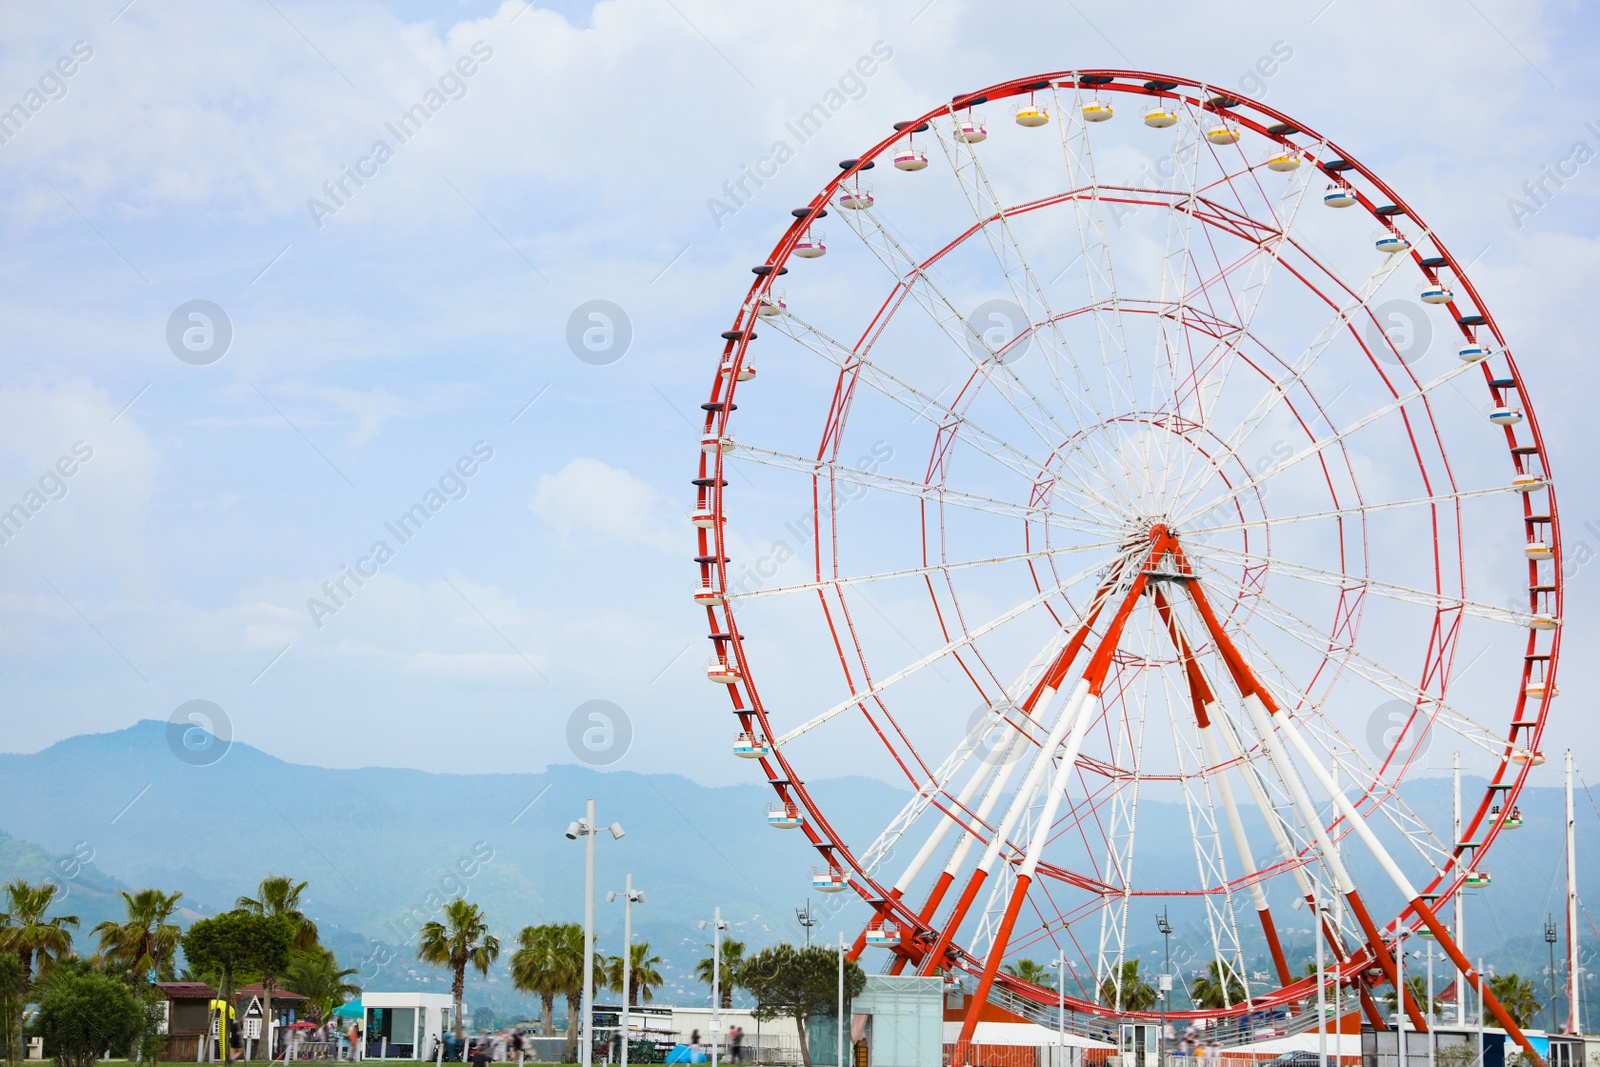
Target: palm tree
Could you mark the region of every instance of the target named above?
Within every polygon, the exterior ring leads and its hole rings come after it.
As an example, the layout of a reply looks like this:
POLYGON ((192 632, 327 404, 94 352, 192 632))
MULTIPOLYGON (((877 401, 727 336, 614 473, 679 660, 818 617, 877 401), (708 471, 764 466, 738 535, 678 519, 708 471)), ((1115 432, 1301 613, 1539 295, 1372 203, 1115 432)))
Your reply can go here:
POLYGON ((1160 997, 1156 990, 1139 975, 1139 960, 1124 960, 1118 973, 1103 979, 1101 986, 1101 1001, 1121 1011, 1144 1011, 1154 1006, 1160 997))
POLYGON ((48 882, 33 886, 19 877, 6 885, 7 911, 0 914, 0 950, 16 952, 23 969, 22 991, 25 997, 34 975, 33 965, 36 956, 39 963, 39 973, 44 974, 57 960, 70 955, 72 948, 72 933, 66 928, 79 926, 79 918, 74 915, 58 916, 47 921, 44 917, 54 898, 56 886, 48 882))
MULTIPOLYGON (((288 876, 268 875, 259 882, 256 898, 241 896, 236 900, 236 910, 263 916, 284 916, 294 924, 293 949, 307 950, 318 946, 318 927, 300 908, 300 898, 309 883, 302 881, 298 883, 288 876)), ((276 976, 268 971, 261 975, 263 991, 263 1010, 268 1032, 267 1041, 268 1058, 272 1056, 274 1048, 272 1033, 272 997, 276 976)))
MULTIPOLYGON (((646 1002, 653 1000, 653 988, 662 984, 662 977, 657 967, 663 962, 660 957, 649 955, 649 942, 639 942, 630 946, 630 953, 627 997, 629 1006, 637 1006, 641 998, 646 1002)), ((622 993, 622 956, 613 956, 605 959, 604 978, 607 988, 615 992, 622 993)))
MULTIPOLYGON (((1024 958, 1004 966, 1005 972, 1015 978, 1045 988, 1054 988, 1053 976, 1047 967, 1031 959, 1024 958)), ((1135 971, 1137 967, 1137 961, 1134 961, 1135 971)))
POLYGON ((510 970, 513 984, 516 989, 539 997, 541 1004, 541 1036, 552 1036, 554 1032, 553 1019, 555 997, 564 992, 555 960, 556 950, 562 936, 562 927, 556 923, 524 927, 518 935, 518 947, 511 957, 510 970))
MULTIPOLYGON (((1407 976, 1405 983, 1411 999, 1421 1013, 1430 1016, 1433 1010, 1432 998, 1429 993, 1425 976, 1412 974, 1407 976)), ((1397 1010, 1397 999, 1392 988, 1382 997, 1391 1012, 1397 1010)))
MULTIPOLYGON (((0 914, 0 951, 15 952, 21 966, 21 982, 16 995, 25 1004, 33 977, 33 961, 38 958, 40 975, 46 974, 57 960, 70 956, 72 948, 72 934, 67 928, 80 925, 76 915, 60 916, 47 920, 43 916, 55 897, 56 885, 47 882, 34 886, 19 877, 6 885, 7 910, 0 914)), ((16 1027, 15 1055, 22 1054, 23 1028, 16 1027)))
MULTIPOLYGON (((721 961, 720 974, 714 975, 712 957, 708 956, 700 960, 695 966, 695 977, 702 983, 712 987, 715 976, 719 994, 721 1010, 731 1010, 733 994, 737 985, 736 974, 745 961, 745 942, 729 938, 721 941, 721 961)), ((715 951, 712 945, 706 945, 708 949, 715 951)))
POLYGON ((1489 978, 1489 986, 1491 991, 1519 1027, 1526 1027, 1535 1019, 1542 1007, 1537 997, 1532 982, 1513 973, 1489 978))
POLYGON ((1198 1009, 1218 1010, 1241 1003, 1247 998, 1246 989, 1240 976, 1231 964, 1225 968, 1215 960, 1208 964, 1208 975, 1195 979, 1191 992, 1191 1000, 1198 1009))
MULTIPOLYGON (((553 988, 565 997, 567 1004, 566 1047, 564 1063, 577 1062, 577 1048, 582 1008, 584 953, 584 936, 582 926, 576 922, 550 925, 548 952, 549 980, 553 988)), ((599 977, 606 973, 606 959, 596 951, 593 962, 594 973, 599 977)))
POLYGON ((282 987, 306 998, 307 1012, 313 1022, 320 1022, 349 997, 361 994, 361 987, 345 980, 359 971, 355 968, 340 968, 334 953, 326 948, 319 946, 314 949, 293 951, 288 969, 283 978, 282 987))
POLYGON ((445 923, 430 921, 421 926, 417 951, 417 959, 430 964, 449 967, 453 972, 453 1018, 457 1027, 461 1025, 466 967, 470 964, 484 976, 500 953, 499 939, 490 933, 480 908, 458 897, 443 908, 445 923))
POLYGON ((158 982, 170 971, 172 958, 181 936, 181 928, 170 922, 183 892, 169 893, 149 888, 132 893, 121 891, 128 919, 121 923, 106 919, 90 931, 99 937, 100 955, 109 963, 121 967, 136 985, 142 987, 148 974, 153 974, 158 982))

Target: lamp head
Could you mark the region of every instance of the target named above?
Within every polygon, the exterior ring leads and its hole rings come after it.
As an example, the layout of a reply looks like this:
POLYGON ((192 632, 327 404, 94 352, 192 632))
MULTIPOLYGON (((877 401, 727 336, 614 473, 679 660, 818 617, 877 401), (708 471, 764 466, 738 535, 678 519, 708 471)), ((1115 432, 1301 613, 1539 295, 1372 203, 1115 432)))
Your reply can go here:
POLYGON ((565 832, 566 838, 573 841, 586 832, 582 819, 581 820, 571 822, 565 832))
POLYGON ((646 901, 645 893, 641 890, 634 890, 630 898, 633 903, 642 903, 646 901))
POLYGON ((606 895, 606 899, 608 903, 615 902, 617 895, 615 891, 608 891, 606 895))
POLYGON ((709 922, 702 920, 697 923, 699 929, 703 930, 707 928, 709 922))
POLYGON ((609 831, 615 840, 619 840, 625 836, 625 832, 620 823, 614 822, 608 827, 609 831))

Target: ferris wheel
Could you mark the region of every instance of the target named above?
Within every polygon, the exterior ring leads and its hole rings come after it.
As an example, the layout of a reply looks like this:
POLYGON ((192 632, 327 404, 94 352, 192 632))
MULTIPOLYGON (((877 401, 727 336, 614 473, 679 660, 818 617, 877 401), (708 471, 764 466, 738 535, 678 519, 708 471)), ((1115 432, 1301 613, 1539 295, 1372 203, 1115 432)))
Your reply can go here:
MULTIPOLYGON (((1460 896, 1488 885, 1487 852, 1522 820, 1518 803, 1554 701, 1562 603, 1559 523, 1545 449, 1512 352, 1456 256, 1384 182, 1328 138, 1262 104, 1180 78, 1122 70, 1059 72, 991 86, 899 123, 798 208, 737 308, 707 401, 697 478, 698 587, 715 651, 706 675, 732 698, 736 755, 758 762, 776 793, 767 822, 805 834, 820 856, 815 889, 857 893, 873 910, 853 952, 879 953, 891 974, 942 975, 973 990, 956 1055, 962 1064, 982 1005, 995 996, 1055 1006, 1059 993, 1007 968, 1022 958, 1055 957, 1072 1011, 1124 1018, 1145 1007, 1124 997, 1152 910, 1182 915, 1194 970, 1211 981, 1207 1017, 1296 1010, 1314 991, 1301 963, 1320 940, 1340 989, 1382 1030, 1377 989, 1396 984, 1395 945, 1411 932, 1436 940, 1469 986, 1483 987, 1461 947, 1460 896), (887 825, 859 827, 860 813, 833 805, 821 781, 848 772, 903 782, 908 798, 887 825), (1490 782, 1454 821, 1423 797, 1454 752, 1490 782)), ((1533 1054, 1521 1032, 1485 988, 1486 1009, 1533 1054)), ((1407 995, 1409 1025, 1428 1025, 1407 995)))

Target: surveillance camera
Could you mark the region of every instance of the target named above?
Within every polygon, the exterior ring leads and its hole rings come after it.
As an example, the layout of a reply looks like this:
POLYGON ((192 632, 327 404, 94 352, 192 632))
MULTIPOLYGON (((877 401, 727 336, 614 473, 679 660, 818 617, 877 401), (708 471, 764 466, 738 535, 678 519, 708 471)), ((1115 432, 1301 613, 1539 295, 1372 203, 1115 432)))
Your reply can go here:
POLYGON ((619 840, 625 836, 625 832, 620 823, 615 822, 610 825, 609 830, 614 839, 619 840))
POLYGON ((565 832, 565 836, 570 840, 574 840, 578 838, 583 831, 581 823, 577 821, 571 822, 565 832))

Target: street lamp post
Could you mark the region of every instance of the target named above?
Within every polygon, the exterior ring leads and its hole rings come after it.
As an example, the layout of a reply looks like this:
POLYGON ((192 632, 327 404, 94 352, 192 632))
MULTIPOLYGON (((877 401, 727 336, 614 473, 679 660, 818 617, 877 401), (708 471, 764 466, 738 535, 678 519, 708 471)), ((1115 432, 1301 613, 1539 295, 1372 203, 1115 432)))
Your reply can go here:
POLYGON ((1551 1020, 1549 1033, 1556 1033, 1557 1027, 1556 1000, 1557 1000, 1556 971, 1554 961, 1554 951, 1558 938, 1558 930, 1553 921, 1553 916, 1547 916, 1547 921, 1544 928, 1544 938, 1549 948, 1550 968, 1550 1016, 1551 1020))
POLYGON ((719 906, 714 911, 714 917, 709 923, 703 920, 699 922, 699 928, 703 930, 709 925, 713 930, 713 968, 711 1019, 711 1044, 712 1048, 711 1061, 712 1067, 717 1067, 719 1054, 720 1030, 720 974, 722 966, 720 947, 721 931, 728 928, 729 924, 721 919, 719 906))
POLYGON ((1320 886, 1313 889, 1313 934, 1317 983, 1316 1007, 1318 1019, 1318 1049, 1319 1067, 1328 1067, 1325 964, 1324 932, 1323 927, 1325 906, 1322 902, 1320 886))
POLYGON ((850 1023, 845 1017, 845 970, 846 950, 843 931, 839 933, 838 956, 836 1050, 836 1067, 846 1067, 844 1060, 845 1032, 850 1023))
POLYGON ((805 930, 805 942, 808 949, 811 945, 811 929, 818 923, 812 912, 810 901, 808 897, 805 908, 795 908, 797 923, 805 930))
POLYGON ((1168 919, 1166 906, 1157 918, 1158 930, 1162 934, 1164 942, 1164 968, 1159 980, 1161 997, 1160 1029, 1158 1036, 1158 1059, 1159 1067, 1165 1067, 1166 1057, 1166 1017, 1170 1007, 1170 993, 1172 984, 1170 965, 1170 936, 1173 930, 1168 919))
POLYGON ((1395 942, 1396 980, 1396 1004, 1398 1060, 1399 1067, 1410 1067, 1408 1051, 1406 1024, 1405 993, 1404 948, 1405 939, 1410 931, 1402 927, 1397 933, 1395 942))
MULTIPOLYGON (((585 838, 585 910, 583 976, 580 1061, 581 1067, 592 1067, 593 964, 594 946, 594 842, 599 829, 596 823, 594 799, 586 801, 586 813, 582 819, 570 823, 564 835, 570 840, 585 838)), ((616 841, 626 834, 620 824, 615 822, 606 829, 616 841)), ((569 1032, 572 1024, 569 1018, 569 1032)))
MULTIPOLYGON (((622 956, 622 1003, 620 1015, 620 1067, 627 1067, 629 1050, 631 985, 630 980, 631 954, 631 907, 633 903, 642 903, 645 899, 644 892, 634 890, 631 872, 627 874, 624 896, 624 948, 622 956)), ((618 896, 615 892, 607 892, 607 902, 614 902, 618 896)))
POLYGON ((1067 1067, 1065 1047, 1065 1014, 1064 999, 1066 959, 1064 951, 1060 956, 1051 961, 1051 965, 1058 968, 1058 1044, 1057 1061, 1054 1067, 1067 1067))

